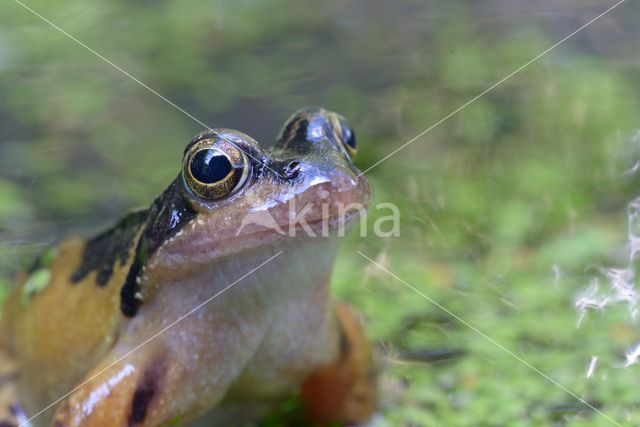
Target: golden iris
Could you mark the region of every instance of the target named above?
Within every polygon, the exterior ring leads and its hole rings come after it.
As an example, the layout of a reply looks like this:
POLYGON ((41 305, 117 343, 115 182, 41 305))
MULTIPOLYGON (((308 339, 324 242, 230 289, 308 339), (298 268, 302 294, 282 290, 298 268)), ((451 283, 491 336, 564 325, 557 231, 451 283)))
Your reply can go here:
POLYGON ((185 155, 183 163, 183 178, 189 189, 200 198, 208 200, 219 200, 236 192, 246 181, 250 168, 250 164, 247 155, 233 143, 220 139, 204 139, 194 144, 185 155))

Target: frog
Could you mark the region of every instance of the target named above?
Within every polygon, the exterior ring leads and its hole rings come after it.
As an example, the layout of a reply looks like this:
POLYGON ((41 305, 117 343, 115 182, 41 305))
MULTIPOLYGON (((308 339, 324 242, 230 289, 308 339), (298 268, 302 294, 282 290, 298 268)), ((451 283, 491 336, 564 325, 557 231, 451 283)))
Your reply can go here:
POLYGON ((377 411, 376 360, 359 315, 351 307, 330 295, 331 274, 343 235, 337 231, 361 218, 373 199, 370 183, 352 162, 357 150, 354 130, 342 116, 317 106, 296 111, 285 123, 271 148, 265 148, 241 131, 222 128, 205 130, 187 143, 178 175, 148 208, 132 211, 107 229, 89 238, 73 237, 56 244, 15 279, 16 283, 4 305, 0 327, 0 426, 96 427, 101 426, 230 426, 257 421, 284 400, 298 395, 307 420, 314 425, 354 425, 366 422, 377 411), (345 214, 345 206, 361 206, 345 214))

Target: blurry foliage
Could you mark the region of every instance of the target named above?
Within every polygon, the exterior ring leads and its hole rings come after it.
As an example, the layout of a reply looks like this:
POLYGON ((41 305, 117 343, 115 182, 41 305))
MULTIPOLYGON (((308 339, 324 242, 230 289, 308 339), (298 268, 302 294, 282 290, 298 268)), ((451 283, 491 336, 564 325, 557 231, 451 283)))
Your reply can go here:
MULTIPOLYGON (((611 36, 611 21, 604 20, 523 70, 368 173, 379 202, 395 202, 402 211, 401 238, 349 238, 334 272, 336 293, 360 309, 382 356, 382 412, 390 425, 522 425, 610 425, 606 419, 590 412, 557 387, 353 252, 359 248, 417 288, 618 421, 639 422, 635 370, 618 370, 623 352, 640 338, 619 310, 588 318, 579 329, 571 301, 587 285, 582 270, 590 264, 612 263, 625 240, 625 203, 638 193, 638 176, 624 174, 640 157, 635 131, 640 128, 637 65, 625 60, 638 46, 611 36), (440 365, 399 362, 394 356, 400 350, 422 350, 431 348, 465 349, 465 356, 440 365), (594 353, 602 358, 595 378, 585 379, 586 364, 594 353), (556 284, 551 270, 555 264, 567 273, 556 284), (612 44, 616 57, 602 50, 612 44)), ((588 1, 569 13, 555 15, 552 5, 539 6, 552 20, 497 13, 500 2, 358 2, 224 1, 197 3, 185 1, 55 1, 31 0, 28 5, 208 125, 241 129, 269 146, 284 119, 297 108, 316 103, 345 114, 356 127, 361 148, 357 163, 363 170, 503 78, 601 10, 588 1)), ((5 2, 0 13, 0 239, 0 269, 8 273, 24 265, 27 255, 70 232, 88 233, 101 227, 134 206, 148 203, 177 174, 183 145, 203 127, 12 2, 5 2)), ((632 33, 640 8, 629 3, 609 18, 623 34, 632 33)), ((371 210, 370 225, 381 213, 371 210)))

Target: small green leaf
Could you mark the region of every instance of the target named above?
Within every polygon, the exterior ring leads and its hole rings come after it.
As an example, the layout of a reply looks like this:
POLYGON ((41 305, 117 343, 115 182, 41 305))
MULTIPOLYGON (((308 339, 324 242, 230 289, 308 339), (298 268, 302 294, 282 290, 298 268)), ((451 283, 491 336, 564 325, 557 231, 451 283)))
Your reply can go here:
POLYGON ((28 304, 29 300, 32 296, 46 288, 48 286, 51 276, 50 270, 46 269, 36 270, 33 274, 32 273, 29 277, 23 288, 21 302, 24 305, 28 304))

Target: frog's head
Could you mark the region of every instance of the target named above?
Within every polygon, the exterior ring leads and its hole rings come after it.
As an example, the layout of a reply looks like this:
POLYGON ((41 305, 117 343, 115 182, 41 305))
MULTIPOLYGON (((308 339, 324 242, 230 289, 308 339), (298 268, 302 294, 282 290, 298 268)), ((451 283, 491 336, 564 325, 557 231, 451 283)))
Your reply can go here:
POLYGON ((147 252, 140 281, 145 281, 154 270, 163 274, 190 274, 225 259, 247 260, 250 254, 272 255, 279 250, 301 254, 303 246, 325 247, 331 262, 335 253, 332 237, 344 230, 345 224, 359 217, 371 200, 371 191, 367 180, 353 165, 352 160, 357 150, 354 131, 340 115, 316 107, 300 110, 287 120, 274 146, 267 151, 250 137, 238 131, 226 129, 214 129, 199 134, 186 146, 180 175, 152 207, 145 234, 147 252))
POLYGON ((308 108, 293 115, 286 123, 274 147, 267 151, 249 136, 237 131, 225 129, 210 130, 197 135, 186 147, 180 179, 181 196, 196 214, 196 219, 186 231, 194 254, 227 255, 246 247, 254 247, 273 240, 303 237, 327 236, 336 231, 360 212, 354 206, 367 207, 371 194, 368 182, 353 165, 352 158, 356 152, 355 133, 343 117, 320 108, 308 108))

